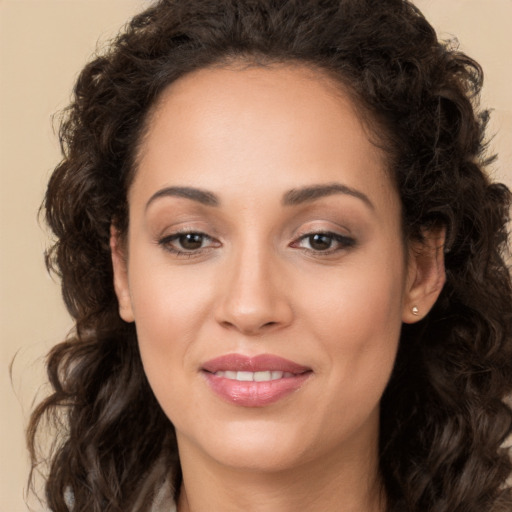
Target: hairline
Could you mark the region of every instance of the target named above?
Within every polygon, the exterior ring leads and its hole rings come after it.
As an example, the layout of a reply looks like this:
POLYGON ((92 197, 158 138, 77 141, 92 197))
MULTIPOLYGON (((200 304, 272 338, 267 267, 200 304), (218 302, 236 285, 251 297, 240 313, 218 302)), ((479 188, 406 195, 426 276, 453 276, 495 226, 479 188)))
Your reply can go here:
MULTIPOLYGON (((304 71, 305 78, 322 82, 333 96, 348 102, 359 122, 370 143, 381 153, 384 164, 384 169, 399 198, 400 208, 402 239, 406 263, 408 259, 408 252, 409 238, 405 221, 401 196, 393 169, 395 157, 388 133, 389 129, 376 113, 365 103, 364 98, 341 72, 337 72, 320 63, 305 59, 291 57, 287 58, 281 58, 259 52, 228 52, 211 61, 185 71, 177 77, 168 81, 158 92, 151 102, 143 115, 125 181, 125 188, 126 216, 125 227, 127 232, 129 224, 129 214, 128 195, 139 169, 144 152, 143 148, 148 135, 151 123, 159 108, 175 84, 196 73, 207 70, 226 70, 241 71, 253 68, 268 69, 292 68, 304 71)), ((118 233, 124 238, 127 233, 122 232, 118 233)))

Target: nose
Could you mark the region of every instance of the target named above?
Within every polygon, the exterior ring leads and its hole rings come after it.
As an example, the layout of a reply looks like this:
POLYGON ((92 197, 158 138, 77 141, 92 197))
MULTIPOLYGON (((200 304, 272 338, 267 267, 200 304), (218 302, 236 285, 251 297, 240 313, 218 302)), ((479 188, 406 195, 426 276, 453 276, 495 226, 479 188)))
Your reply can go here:
POLYGON ((252 250, 248 246, 248 250, 240 251, 231 261, 226 262, 227 270, 220 278, 221 283, 219 288, 222 292, 216 307, 216 319, 223 327, 236 330, 246 335, 259 335, 286 327, 292 322, 293 312, 291 304, 288 298, 286 282, 282 269, 272 256, 267 251, 259 250, 252 250))

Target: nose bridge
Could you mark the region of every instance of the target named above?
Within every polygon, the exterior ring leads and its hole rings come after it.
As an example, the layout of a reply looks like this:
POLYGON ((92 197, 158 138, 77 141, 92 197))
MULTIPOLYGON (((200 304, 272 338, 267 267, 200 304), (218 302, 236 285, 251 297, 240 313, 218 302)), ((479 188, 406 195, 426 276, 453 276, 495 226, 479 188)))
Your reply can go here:
POLYGON ((226 274, 224 278, 223 296, 221 301, 218 320, 224 325, 233 327, 244 333, 259 333, 268 329, 286 325, 291 319, 291 307, 287 299, 284 287, 281 283, 280 270, 275 252, 270 245, 262 242, 254 236, 245 240, 234 248, 226 266, 226 274))

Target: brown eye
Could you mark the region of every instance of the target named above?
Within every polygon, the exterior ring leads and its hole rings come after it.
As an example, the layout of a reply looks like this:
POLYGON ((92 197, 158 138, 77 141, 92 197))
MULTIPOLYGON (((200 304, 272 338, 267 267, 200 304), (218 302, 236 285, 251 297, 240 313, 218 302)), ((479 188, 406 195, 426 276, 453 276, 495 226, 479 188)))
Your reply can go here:
POLYGON ((315 233, 317 234, 310 235, 308 238, 309 245, 311 249, 318 251, 324 251, 330 249, 333 243, 333 237, 328 234, 319 233, 315 233))
POLYGON ((304 235, 290 245, 293 247, 301 248, 311 253, 322 254, 328 255, 354 247, 356 245, 356 241, 354 238, 330 232, 318 232, 304 235))
POLYGON ((176 233, 165 237, 159 240, 158 244, 171 253, 190 257, 201 253, 206 250, 219 247, 221 244, 216 240, 204 233, 198 232, 184 232, 180 233, 176 233))
POLYGON ((202 247, 204 240, 204 235, 197 233, 187 233, 181 235, 177 238, 177 242, 178 242, 182 249, 189 250, 196 250, 202 247))

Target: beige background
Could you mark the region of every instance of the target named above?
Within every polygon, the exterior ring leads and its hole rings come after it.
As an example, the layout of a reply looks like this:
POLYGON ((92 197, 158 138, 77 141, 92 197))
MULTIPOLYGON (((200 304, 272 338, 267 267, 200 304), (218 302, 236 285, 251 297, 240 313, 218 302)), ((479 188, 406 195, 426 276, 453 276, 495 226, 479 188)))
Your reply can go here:
MULTIPOLYGON (((0 0, 0 412, 0 512, 21 512, 27 510, 23 497, 27 474, 27 457, 24 446, 24 427, 35 393, 44 393, 42 358, 51 345, 61 340, 71 325, 61 304, 58 286, 46 275, 41 253, 47 242, 43 229, 37 222, 37 212, 49 174, 59 159, 58 145, 52 129, 51 115, 66 105, 76 75, 95 48, 97 40, 106 41, 132 14, 148 4, 148 0, 0 0), (9 364, 14 359, 12 380, 9 375, 9 364)), ((434 24, 442 37, 458 36, 462 49, 481 62, 486 73, 484 104, 495 109, 490 132, 496 132, 492 147, 501 155, 492 172, 512 186, 512 98, 509 92, 512 81, 512 36, 509 24, 512 17, 512 0, 417 0, 417 4, 434 24)))

